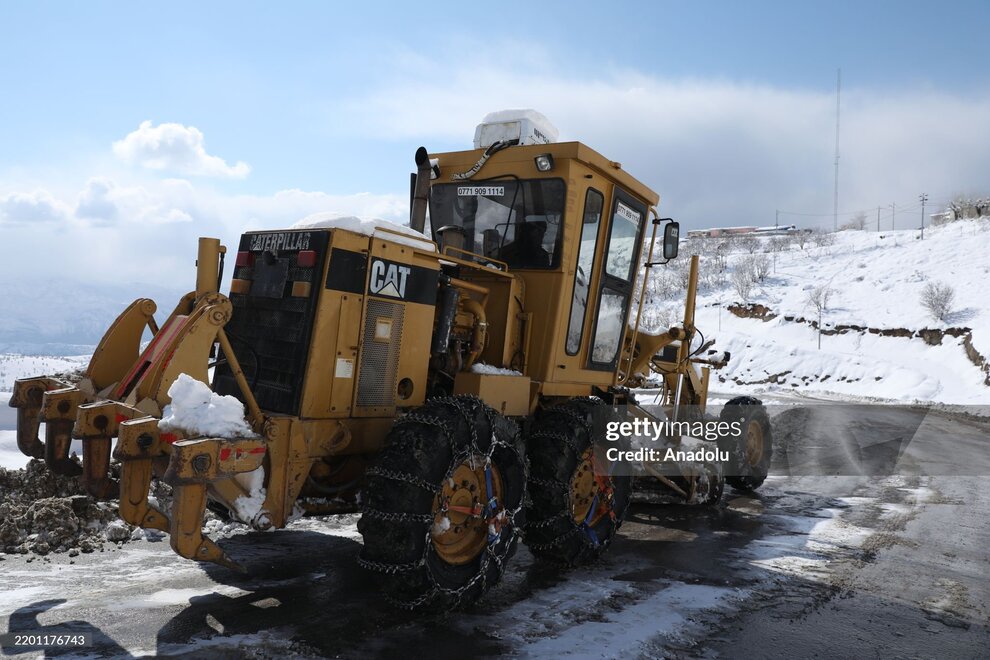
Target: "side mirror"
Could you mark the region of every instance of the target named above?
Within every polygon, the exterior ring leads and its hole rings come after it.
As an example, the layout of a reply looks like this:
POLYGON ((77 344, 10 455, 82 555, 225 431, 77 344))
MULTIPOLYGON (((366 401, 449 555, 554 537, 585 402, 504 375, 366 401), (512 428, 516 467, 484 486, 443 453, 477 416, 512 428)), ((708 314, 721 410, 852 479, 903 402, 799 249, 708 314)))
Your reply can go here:
POLYGON ((663 242, 663 259, 670 260, 677 257, 679 244, 679 223, 672 221, 664 227, 663 242))

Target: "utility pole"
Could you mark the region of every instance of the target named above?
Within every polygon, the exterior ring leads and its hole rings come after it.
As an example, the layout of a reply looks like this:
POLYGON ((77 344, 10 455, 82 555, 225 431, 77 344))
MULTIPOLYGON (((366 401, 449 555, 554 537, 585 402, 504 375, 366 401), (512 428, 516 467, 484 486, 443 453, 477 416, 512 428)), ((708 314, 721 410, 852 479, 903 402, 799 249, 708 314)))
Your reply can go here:
POLYGON ((895 229, 896 207, 896 203, 892 203, 890 206, 892 209, 892 225, 891 227, 893 231, 895 229))
POLYGON ((878 206, 877 215, 877 228, 878 234, 880 231, 880 214, 881 208, 882 207, 878 206))
MULTIPOLYGON (((775 230, 779 229, 779 209, 775 211, 775 230)), ((776 249, 773 252, 773 267, 774 275, 776 272, 776 259, 777 261, 776 253, 776 249)), ((772 240, 778 240, 776 237, 772 240)))
POLYGON ((922 205, 921 218, 921 240, 925 239, 924 238, 925 211, 925 204, 928 198, 927 194, 924 193, 919 196, 922 205))
POLYGON ((839 187, 838 179, 839 171, 839 131, 841 75, 841 69, 837 69, 837 76, 836 103, 836 129, 835 152, 835 172, 833 210, 833 231, 837 233, 838 186, 839 187))

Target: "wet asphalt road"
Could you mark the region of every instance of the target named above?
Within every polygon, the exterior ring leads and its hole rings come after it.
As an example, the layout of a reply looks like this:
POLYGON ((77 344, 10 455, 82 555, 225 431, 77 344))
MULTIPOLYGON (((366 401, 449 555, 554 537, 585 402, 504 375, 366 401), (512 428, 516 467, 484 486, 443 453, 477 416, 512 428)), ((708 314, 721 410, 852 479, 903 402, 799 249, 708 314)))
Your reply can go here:
MULTIPOLYGON (((695 507, 639 503, 633 506, 616 542, 598 565, 562 573, 541 565, 521 545, 500 586, 466 612, 412 617, 381 604, 370 576, 354 565, 361 544, 354 516, 304 520, 278 533, 234 535, 220 544, 249 569, 248 577, 182 560, 171 553, 166 542, 136 542, 71 559, 64 554, 30 561, 20 555, 0 561, 0 631, 90 631, 99 643, 92 653, 109 657, 145 655, 223 657, 305 655, 356 657, 516 655, 526 657, 986 657, 990 644, 990 440, 986 423, 904 409, 890 409, 880 416, 839 408, 816 408, 809 412, 787 411, 774 418, 782 448, 775 463, 775 474, 755 496, 728 491, 719 507, 695 507)), ((28 658, 45 653, 26 649, 28 658)))

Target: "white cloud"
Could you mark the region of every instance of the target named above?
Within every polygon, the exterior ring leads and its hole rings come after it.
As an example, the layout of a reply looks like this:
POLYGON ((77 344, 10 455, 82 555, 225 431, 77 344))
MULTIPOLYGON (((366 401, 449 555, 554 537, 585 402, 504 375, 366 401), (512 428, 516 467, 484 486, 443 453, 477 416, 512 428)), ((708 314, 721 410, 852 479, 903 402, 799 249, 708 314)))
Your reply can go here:
POLYGON ((250 165, 240 161, 230 166, 223 158, 206 153, 203 133, 195 127, 174 123, 164 123, 154 127, 151 121, 143 121, 139 128, 113 144, 113 151, 125 163, 142 166, 149 169, 172 171, 185 175, 230 178, 245 178, 251 171, 250 165))
POLYGON ((68 216, 70 206, 57 199, 47 190, 40 189, 30 192, 15 192, 0 196, 0 223, 23 224, 48 223, 63 220, 68 216))
POLYGON ((108 224, 117 220, 119 213, 117 205, 112 198, 116 190, 116 185, 110 179, 103 177, 94 177, 88 181, 85 188, 78 196, 75 214, 78 218, 91 220, 99 224, 108 224))
MULTIPOLYGON (((337 106, 355 120, 341 123, 348 131, 405 141, 420 140, 431 150, 469 148, 476 124, 491 110, 527 106, 545 113, 561 132, 561 140, 580 140, 614 160, 661 195, 664 215, 675 215, 688 226, 773 223, 775 209, 823 214, 819 217, 780 216, 782 220, 804 225, 831 225, 834 161, 835 93, 711 80, 677 80, 636 72, 612 72, 573 77, 549 70, 546 65, 510 68, 495 59, 474 60, 468 65, 446 68, 443 76, 420 75, 413 69, 337 106)), ((843 91, 840 172, 840 213, 915 200, 920 192, 928 192, 933 201, 943 201, 959 191, 987 189, 983 175, 990 167, 990 94, 926 89, 870 90, 851 88, 843 91)))
POLYGON ((30 268, 39 252, 46 254, 46 274, 55 277, 72 277, 92 281, 125 281, 150 282, 182 288, 194 284, 194 263, 198 236, 216 236, 233 251, 243 231, 284 228, 313 213, 329 211, 405 222, 408 214, 408 198, 401 195, 352 194, 336 195, 318 191, 286 190, 269 195, 231 195, 179 179, 131 181, 100 176, 89 179, 81 191, 56 195, 42 189, 35 192, 12 190, 0 198, 0 214, 5 242, 18 248, 0 263, 0 283, 30 268), (48 232, 39 232, 34 222, 59 220, 57 240, 48 232))

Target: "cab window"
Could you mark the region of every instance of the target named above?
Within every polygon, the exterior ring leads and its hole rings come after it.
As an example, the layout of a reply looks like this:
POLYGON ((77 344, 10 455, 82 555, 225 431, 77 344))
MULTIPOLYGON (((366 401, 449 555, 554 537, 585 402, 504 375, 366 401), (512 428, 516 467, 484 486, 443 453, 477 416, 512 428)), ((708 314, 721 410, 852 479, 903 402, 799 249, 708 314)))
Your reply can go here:
POLYGON ((559 265, 562 239, 562 223, 566 199, 566 187, 562 179, 536 179, 532 180, 496 179, 477 182, 438 184, 431 187, 429 212, 434 233, 449 226, 462 228, 464 236, 464 249, 475 254, 504 261, 513 269, 553 269, 559 265))

